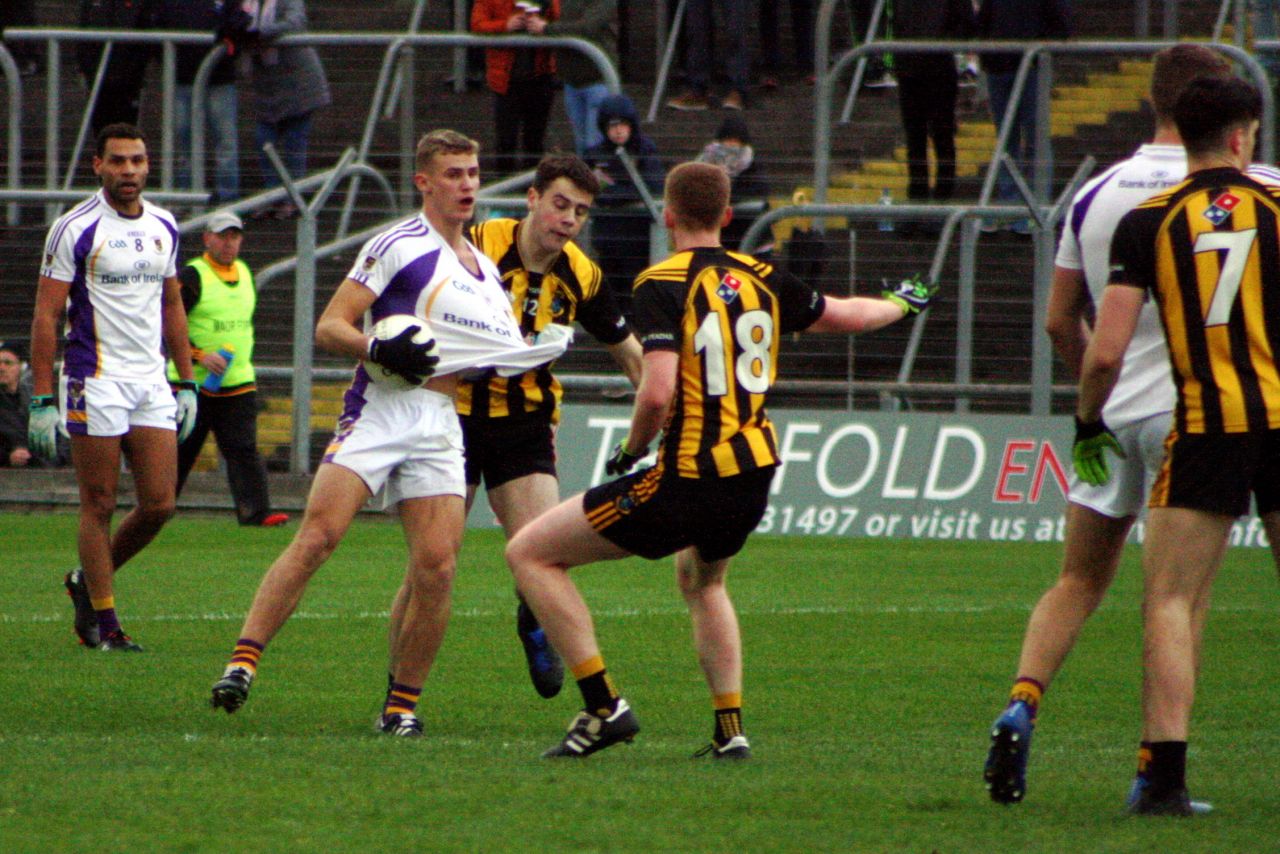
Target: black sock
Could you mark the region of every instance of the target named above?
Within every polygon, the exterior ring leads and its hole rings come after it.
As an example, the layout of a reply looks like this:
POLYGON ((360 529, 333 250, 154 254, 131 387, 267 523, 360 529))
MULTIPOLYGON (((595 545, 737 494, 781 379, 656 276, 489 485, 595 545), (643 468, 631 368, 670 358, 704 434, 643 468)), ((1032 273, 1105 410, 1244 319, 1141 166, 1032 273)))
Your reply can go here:
POLYGON ((1158 798, 1185 788, 1185 770, 1187 742, 1182 741, 1151 742, 1151 760, 1148 771, 1151 795, 1158 798))

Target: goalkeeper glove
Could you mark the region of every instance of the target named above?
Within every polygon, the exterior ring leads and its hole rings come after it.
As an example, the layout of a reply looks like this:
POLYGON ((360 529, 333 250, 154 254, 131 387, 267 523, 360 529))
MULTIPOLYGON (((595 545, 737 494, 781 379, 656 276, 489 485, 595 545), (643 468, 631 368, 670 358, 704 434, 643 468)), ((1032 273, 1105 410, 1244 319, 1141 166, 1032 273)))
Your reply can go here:
POLYGON ((895 289, 882 291, 881 297, 898 305, 903 310, 904 315, 917 314, 929 307, 940 287, 937 283, 932 283, 917 274, 901 281, 895 289))
POLYGON ((59 418, 59 411, 54 401, 53 395, 37 395, 32 397, 29 404, 27 448, 36 456, 46 459, 53 459, 56 455, 56 434, 59 418))
POLYGON ((368 345, 368 360, 400 376, 414 385, 419 385, 432 375, 439 361, 435 338, 416 344, 412 339, 422 328, 418 326, 409 326, 393 338, 387 339, 371 338, 368 345))
POLYGON ((176 394, 177 410, 176 416, 177 426, 177 440, 179 444, 185 441, 191 434, 195 427, 198 403, 197 398, 197 386, 194 380, 182 380, 178 382, 179 389, 176 394))
POLYGON ((647 446, 638 453, 631 453, 626 450, 626 439, 616 445, 605 467, 606 475, 623 475, 630 471, 648 452, 647 446))
POLYGON ((1108 482, 1110 473, 1105 451, 1110 450, 1123 459, 1126 455, 1115 436, 1101 419, 1088 423, 1082 422, 1077 416, 1075 420, 1076 430, 1075 439, 1072 450, 1072 459, 1075 472, 1082 481, 1094 486, 1100 486, 1108 482))

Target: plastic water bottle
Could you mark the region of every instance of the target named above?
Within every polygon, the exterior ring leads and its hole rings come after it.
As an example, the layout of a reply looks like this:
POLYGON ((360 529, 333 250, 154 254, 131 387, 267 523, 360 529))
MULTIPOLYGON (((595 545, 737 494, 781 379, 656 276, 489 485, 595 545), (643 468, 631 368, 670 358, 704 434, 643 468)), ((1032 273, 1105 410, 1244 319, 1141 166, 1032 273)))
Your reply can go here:
MULTIPOLYGON (((895 230, 894 221, 890 218, 886 217, 879 220, 878 225, 878 230, 882 232, 892 232, 895 230)), ((893 203, 893 198, 889 188, 883 188, 879 200, 880 206, 892 207, 893 203)))
MULTIPOLYGON (((225 369, 223 374, 216 374, 211 371, 208 374, 202 385, 204 389, 214 393, 220 390, 225 373, 225 369)), ((224 345, 218 350, 218 354, 224 358, 227 364, 226 370, 229 370, 231 363, 234 358, 234 348, 230 345, 224 345)))

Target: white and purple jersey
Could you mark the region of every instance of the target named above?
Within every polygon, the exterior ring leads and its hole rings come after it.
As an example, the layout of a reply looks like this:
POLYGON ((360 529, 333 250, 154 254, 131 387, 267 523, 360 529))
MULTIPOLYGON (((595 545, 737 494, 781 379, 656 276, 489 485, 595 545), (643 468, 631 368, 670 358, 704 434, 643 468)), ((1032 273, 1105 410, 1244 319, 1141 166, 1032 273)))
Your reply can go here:
MULTIPOLYGON (((1181 182, 1186 174, 1186 151, 1179 145, 1145 144, 1130 159, 1120 162, 1084 185, 1074 198, 1054 263, 1060 268, 1082 270, 1095 307, 1099 305, 1109 278, 1110 246, 1116 227, 1123 216, 1143 201, 1181 182)), ((1118 381, 1101 415, 1113 430, 1174 408, 1174 389, 1163 329, 1154 302, 1148 302, 1142 309, 1134 335, 1126 351, 1118 381)))
POLYGON ((101 190, 56 220, 48 233, 40 275, 71 284, 67 302, 67 336, 63 373, 72 378, 94 377, 127 382, 165 382, 165 357, 162 351, 162 301, 165 278, 176 276, 177 228, 172 214, 143 200, 141 214, 128 218, 109 206, 101 190))

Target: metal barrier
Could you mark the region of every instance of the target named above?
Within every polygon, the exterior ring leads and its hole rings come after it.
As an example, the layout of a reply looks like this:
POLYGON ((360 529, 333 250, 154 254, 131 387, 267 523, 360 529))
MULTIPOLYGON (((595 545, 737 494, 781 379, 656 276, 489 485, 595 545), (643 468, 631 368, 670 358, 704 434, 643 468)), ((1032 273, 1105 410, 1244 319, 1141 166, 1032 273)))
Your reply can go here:
MULTIPOLYGON (((172 181, 173 149, 172 122, 174 104, 176 44, 209 44, 209 34, 178 31, 139 31, 15 28, 5 30, 6 41, 46 42, 48 51, 46 89, 46 189, 58 187, 59 118, 61 114, 61 43, 158 44, 163 46, 161 172, 162 189, 169 189, 172 181)), ((273 45, 346 46, 388 46, 388 53, 373 97, 358 162, 365 161, 371 141, 373 124, 395 79, 387 72, 395 55, 417 47, 530 47, 572 49, 583 53, 596 64, 610 93, 621 92, 619 75, 607 56, 592 42, 576 37, 516 35, 491 36, 449 33, 305 33, 280 37, 273 45)), ((21 188, 21 80, 10 53, 0 45, 0 64, 10 85, 10 115, 18 120, 9 122, 10 189, 21 188)), ((192 116, 202 115, 210 72, 226 48, 217 44, 206 57, 193 84, 192 116)), ((194 190, 204 191, 204 124, 193 120, 191 160, 194 190)), ((412 148, 413 110, 401 108, 402 148, 412 148)), ((87 128, 87 108, 68 171, 72 175, 87 128)), ((411 105, 412 87, 401 85, 402 106, 411 105)), ((100 85, 103 68, 101 64, 95 86, 100 85)), ((346 227, 349 215, 344 215, 342 227, 346 227)))

